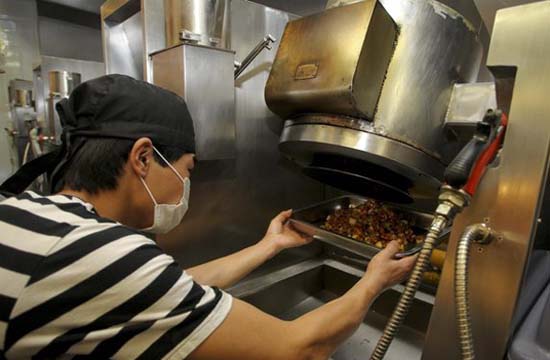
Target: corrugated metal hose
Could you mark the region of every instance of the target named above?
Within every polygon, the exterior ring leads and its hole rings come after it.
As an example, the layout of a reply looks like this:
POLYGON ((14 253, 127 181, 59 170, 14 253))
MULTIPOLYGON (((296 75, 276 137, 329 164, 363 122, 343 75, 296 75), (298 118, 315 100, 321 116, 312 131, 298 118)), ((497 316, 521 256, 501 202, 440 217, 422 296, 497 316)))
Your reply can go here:
POLYGON ((458 327, 460 348, 463 360, 471 360, 475 359, 475 354, 471 326, 469 302, 468 279, 468 272, 469 258, 471 243, 487 232, 487 228, 476 224, 466 228, 458 242, 455 263, 455 288, 456 318, 458 327))
POLYGON ((447 227, 447 220, 444 216, 437 215, 433 220, 414 268, 396 307, 383 332, 370 359, 373 360, 382 360, 392 341, 409 311, 418 289, 422 281, 423 275, 429 265, 432 252, 442 231, 447 227))

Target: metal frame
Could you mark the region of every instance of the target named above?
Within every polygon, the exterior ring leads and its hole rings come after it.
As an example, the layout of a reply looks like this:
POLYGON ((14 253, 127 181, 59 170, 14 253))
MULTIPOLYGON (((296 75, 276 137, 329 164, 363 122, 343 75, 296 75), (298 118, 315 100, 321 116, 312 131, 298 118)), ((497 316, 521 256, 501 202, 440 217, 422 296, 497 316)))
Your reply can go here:
MULTIPOLYGON (((473 24, 453 9, 435 0, 403 1, 379 0, 360 3, 328 9, 324 14, 311 16, 287 26, 266 87, 266 101, 271 110, 288 121, 281 136, 280 151, 301 165, 309 167, 308 160, 314 156, 327 154, 360 160, 375 165, 378 170, 370 172, 378 189, 381 182, 377 177, 386 170, 406 177, 413 185, 399 181, 385 181, 405 193, 405 197, 396 195, 398 202, 434 199, 443 179, 444 168, 460 149, 459 141, 449 141, 445 135, 445 118, 454 83, 475 82, 483 53, 477 30, 473 24), (372 31, 385 27, 384 16, 374 16, 378 12, 388 14, 399 29, 389 63, 381 60, 386 58, 386 45, 370 46, 369 33, 376 40, 392 38, 392 32, 385 30, 380 35, 372 31), (363 5, 365 11, 373 8, 369 26, 350 25, 360 23, 355 15, 363 5), (351 43, 349 51, 339 51, 341 43, 351 43), (354 95, 355 91, 361 88, 364 80, 365 91, 354 95), (376 94, 376 98, 359 96, 363 93, 376 94), (351 41, 337 41, 349 36, 351 41), (329 49, 339 55, 332 57, 329 49), (364 73, 361 69, 370 69, 374 69, 364 73)), ((312 177, 343 190, 370 196, 375 195, 360 191, 356 188, 373 189, 373 181, 359 181, 361 166, 357 166, 339 179, 332 172, 312 177)), ((331 163, 323 168, 341 170, 337 164, 331 163)))
POLYGON ((542 208, 548 205, 543 200, 548 178, 548 155, 550 140, 550 103, 547 98, 550 88, 550 33, 547 28, 550 15, 550 0, 532 4, 500 10, 497 14, 488 59, 488 64, 496 79, 497 100, 500 107, 506 110, 510 107, 508 132, 497 165, 488 170, 471 205, 455 222, 439 287, 423 354, 423 359, 440 359, 443 353, 446 359, 460 358, 456 329, 453 270, 457 239, 467 225, 486 222, 498 236, 490 245, 477 245, 471 255, 470 278, 470 302, 474 345, 479 359, 499 359, 505 355, 510 337, 514 331, 517 301, 520 296, 526 266, 531 249, 542 223, 549 220, 540 216, 542 208))

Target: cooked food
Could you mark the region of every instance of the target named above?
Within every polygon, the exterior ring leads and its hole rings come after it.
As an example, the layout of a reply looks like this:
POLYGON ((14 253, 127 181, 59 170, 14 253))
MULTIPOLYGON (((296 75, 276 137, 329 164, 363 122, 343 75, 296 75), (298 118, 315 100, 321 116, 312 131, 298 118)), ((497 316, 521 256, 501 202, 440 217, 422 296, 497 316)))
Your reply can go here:
POLYGON ((425 238, 421 235, 416 235, 408 221, 400 215, 384 205, 374 200, 369 199, 364 203, 360 205, 342 209, 336 210, 336 212, 328 216, 322 228, 329 231, 375 246, 379 248, 384 248, 390 241, 394 240, 398 241, 401 250, 405 250, 409 244, 414 244, 422 242, 425 238))

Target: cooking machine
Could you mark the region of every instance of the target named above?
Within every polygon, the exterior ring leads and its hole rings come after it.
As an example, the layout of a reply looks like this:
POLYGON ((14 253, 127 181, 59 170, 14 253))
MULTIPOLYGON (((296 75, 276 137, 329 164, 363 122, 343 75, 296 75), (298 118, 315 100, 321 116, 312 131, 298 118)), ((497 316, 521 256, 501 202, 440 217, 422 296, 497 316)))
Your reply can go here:
POLYGON ((519 359, 550 351, 543 337, 549 333, 550 311, 544 309, 550 278, 547 189, 550 136, 550 102, 545 98, 550 91, 550 32, 548 28, 550 0, 498 11, 490 41, 473 1, 397 0, 329 0, 325 11, 302 18, 243 0, 165 0, 108 0, 101 8, 106 72, 125 73, 165 87, 185 98, 195 121, 199 163, 194 173, 193 204, 187 222, 162 241, 180 252, 182 265, 193 265, 253 243, 272 214, 284 207, 295 207, 294 225, 321 240, 276 259, 228 291, 277 317, 292 319, 325 303, 349 289, 379 249, 327 231, 318 226, 331 211, 375 197, 413 221, 426 235, 423 243, 401 255, 420 254, 408 283, 389 289, 374 302, 363 324, 334 355, 333 359, 371 358, 482 359, 509 357, 519 359))
MULTIPOLYGON (((549 220, 544 218, 548 144, 548 108, 544 101, 536 101, 544 93, 542 77, 549 77, 549 67, 534 54, 537 48, 549 52, 549 45, 538 47, 538 41, 550 36, 543 19, 550 11, 550 1, 499 11, 495 24, 487 64, 494 77, 494 84, 467 85, 476 81, 482 56, 478 31, 469 20, 453 9, 435 1, 367 1, 331 1, 324 12, 290 22, 285 29, 265 90, 267 106, 285 121, 279 145, 280 151, 300 165, 305 174, 339 189, 393 203, 408 203, 417 208, 427 199, 438 200, 431 210, 434 215, 415 267, 370 359, 382 359, 409 310, 442 231, 452 225, 452 232, 423 352, 423 358, 436 358, 444 352, 447 358, 492 358, 504 356, 519 315, 516 310, 526 269, 533 243, 542 244, 540 226, 549 220), (467 121, 455 121, 462 108, 484 116, 470 116, 467 121), (470 142, 463 144, 464 133, 469 133, 470 142), (533 76, 533 69, 537 69, 538 79, 533 76), (525 211, 520 216, 518 206, 525 211)), ((345 244, 313 231, 318 238, 342 248, 345 244)))

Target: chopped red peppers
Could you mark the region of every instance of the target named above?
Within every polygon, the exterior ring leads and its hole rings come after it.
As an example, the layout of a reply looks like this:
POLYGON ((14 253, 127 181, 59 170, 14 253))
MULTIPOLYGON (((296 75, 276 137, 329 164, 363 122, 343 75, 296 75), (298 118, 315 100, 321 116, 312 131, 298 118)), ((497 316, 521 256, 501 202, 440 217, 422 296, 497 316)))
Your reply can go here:
POLYGON ((424 236, 415 234, 409 222, 400 215, 384 205, 374 200, 368 199, 365 203, 347 208, 336 210, 336 212, 328 216, 322 228, 327 230, 379 248, 384 248, 390 241, 394 240, 398 241, 401 251, 405 250, 409 244, 416 244, 424 241, 424 236))

